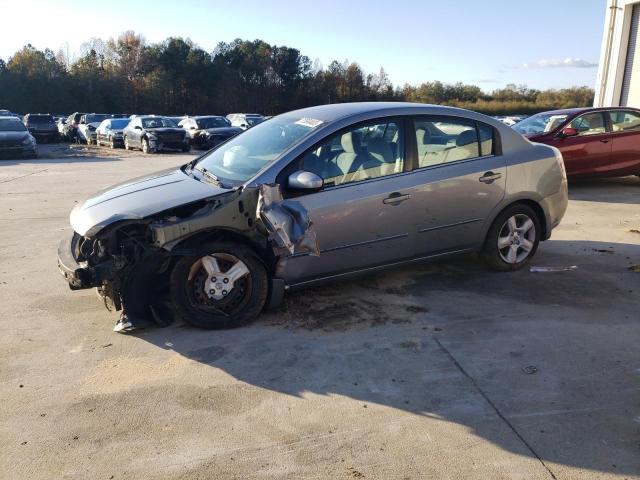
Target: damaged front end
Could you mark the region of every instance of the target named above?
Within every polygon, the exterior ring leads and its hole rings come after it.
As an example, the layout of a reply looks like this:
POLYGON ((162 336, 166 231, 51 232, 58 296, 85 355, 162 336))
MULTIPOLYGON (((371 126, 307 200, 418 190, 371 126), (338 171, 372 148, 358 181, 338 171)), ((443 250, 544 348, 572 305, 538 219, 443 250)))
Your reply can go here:
POLYGON ((58 250, 58 267, 72 290, 95 288, 109 310, 123 310, 128 315, 162 324, 170 323, 172 319, 168 280, 172 269, 177 259, 184 256, 200 257, 210 254, 202 247, 211 239, 223 239, 245 244, 251 248, 266 266, 271 282, 271 307, 282 294, 285 285, 278 275, 289 256, 299 253, 319 254, 317 241, 306 211, 299 202, 283 199, 278 184, 270 184, 257 187, 243 187, 208 198, 176 207, 139 219, 122 220, 85 235, 74 232, 63 239, 58 250))

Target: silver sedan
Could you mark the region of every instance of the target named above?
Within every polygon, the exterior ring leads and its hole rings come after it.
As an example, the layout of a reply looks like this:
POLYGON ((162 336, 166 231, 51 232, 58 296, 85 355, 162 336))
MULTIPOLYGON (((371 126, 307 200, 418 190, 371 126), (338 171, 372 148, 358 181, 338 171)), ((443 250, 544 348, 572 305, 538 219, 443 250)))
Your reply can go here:
POLYGON ((95 195, 75 208, 70 217, 75 233, 60 244, 58 265, 72 289, 96 287, 107 302, 122 310, 132 326, 138 318, 163 322, 176 316, 205 329, 238 326, 256 316, 267 304, 276 305, 285 290, 412 261, 475 251, 481 252, 491 268, 507 271, 523 267, 562 219, 567 206, 567 183, 561 155, 554 147, 531 143, 502 123, 484 115, 456 108, 404 103, 355 103, 319 106, 286 113, 259 124, 182 167, 131 181, 95 195))

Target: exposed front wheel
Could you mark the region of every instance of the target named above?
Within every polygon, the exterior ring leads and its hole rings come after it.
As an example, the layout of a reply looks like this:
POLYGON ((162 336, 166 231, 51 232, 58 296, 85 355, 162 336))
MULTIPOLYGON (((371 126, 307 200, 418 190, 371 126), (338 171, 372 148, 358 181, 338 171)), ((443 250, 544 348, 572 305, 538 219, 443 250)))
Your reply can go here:
POLYGON ((171 296, 176 315, 188 323, 200 328, 211 329, 218 329, 238 327, 248 322, 258 315, 266 302, 268 291, 268 276, 263 264, 247 246, 215 241, 205 247, 208 255, 192 257, 182 257, 176 264, 171 274, 170 281, 171 296))
POLYGON ((541 226, 538 216, 534 210, 523 204, 517 204, 508 208, 497 217, 491 227, 487 236, 483 250, 483 255, 489 266, 493 269, 501 271, 511 271, 520 269, 534 256, 540 240, 541 226))
POLYGON ((127 151, 131 149, 130 146, 128 139, 129 138, 125 136, 124 139, 124 147, 127 151))
POLYGON ((116 147, 113 137, 110 137, 109 141, 109 145, 110 149, 115 149, 116 147))

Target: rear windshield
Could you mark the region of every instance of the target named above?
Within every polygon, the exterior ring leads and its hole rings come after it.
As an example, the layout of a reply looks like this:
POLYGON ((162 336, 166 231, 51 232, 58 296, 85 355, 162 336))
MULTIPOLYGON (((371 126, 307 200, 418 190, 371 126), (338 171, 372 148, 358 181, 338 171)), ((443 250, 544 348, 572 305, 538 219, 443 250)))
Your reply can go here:
POLYGON ((0 118, 0 131, 6 132, 15 131, 26 131, 26 128, 22 122, 18 119, 8 119, 0 118))
POLYGON ((29 115, 27 121, 29 123, 48 123, 53 122, 53 119, 51 115, 29 115))

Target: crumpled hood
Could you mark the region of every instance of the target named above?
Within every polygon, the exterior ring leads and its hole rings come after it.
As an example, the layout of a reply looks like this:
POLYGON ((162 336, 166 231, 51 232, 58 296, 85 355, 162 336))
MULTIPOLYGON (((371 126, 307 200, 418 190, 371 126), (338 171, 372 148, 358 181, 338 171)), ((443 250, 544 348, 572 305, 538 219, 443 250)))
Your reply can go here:
POLYGON ((212 197, 230 191, 207 183, 201 182, 187 175, 181 169, 169 169, 146 176, 137 178, 108 188, 92 196, 74 208, 70 215, 70 224, 78 234, 85 236, 93 236, 105 227, 121 220, 141 219, 168 209, 199 200, 212 197))
POLYGON ((30 137, 29 133, 24 131, 7 131, 5 132, 0 132, 0 142, 7 141, 21 141, 25 139, 30 137))

